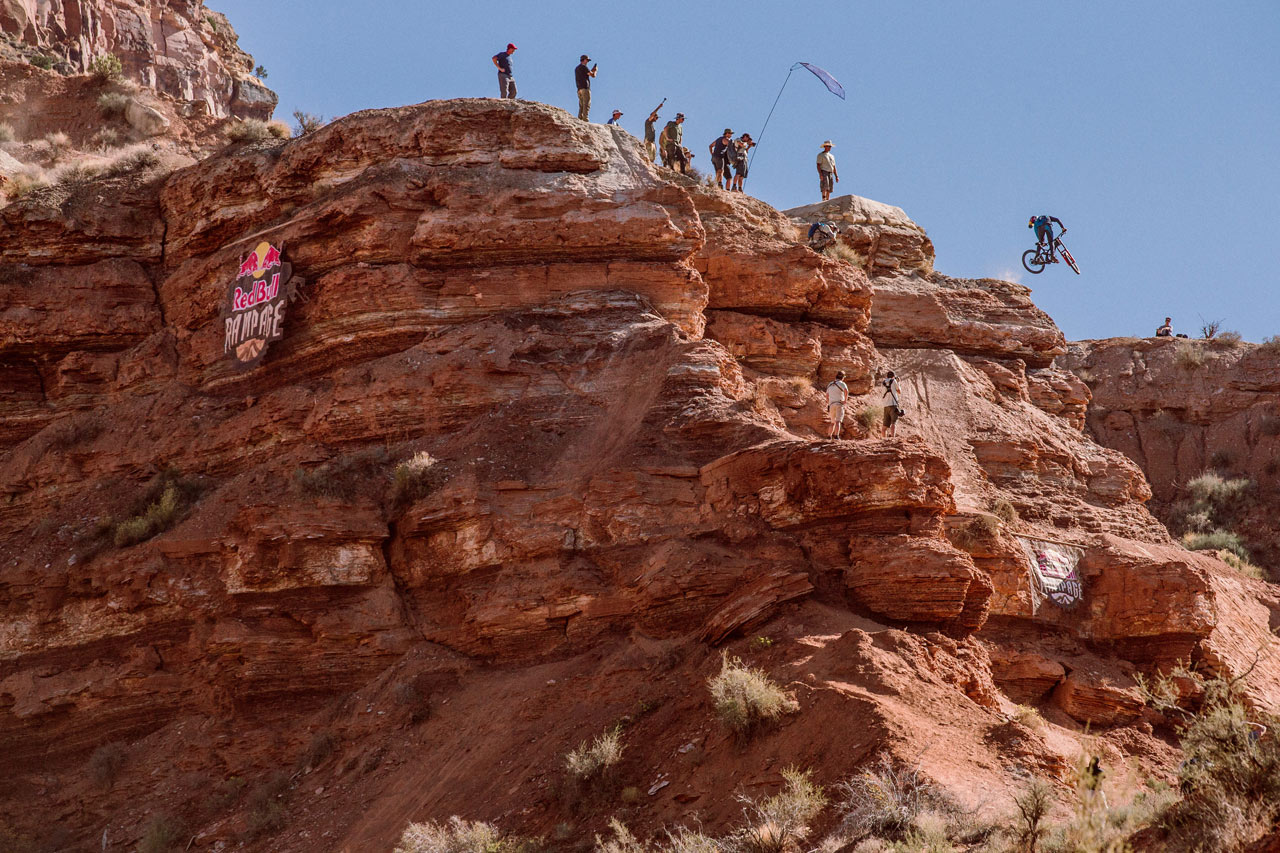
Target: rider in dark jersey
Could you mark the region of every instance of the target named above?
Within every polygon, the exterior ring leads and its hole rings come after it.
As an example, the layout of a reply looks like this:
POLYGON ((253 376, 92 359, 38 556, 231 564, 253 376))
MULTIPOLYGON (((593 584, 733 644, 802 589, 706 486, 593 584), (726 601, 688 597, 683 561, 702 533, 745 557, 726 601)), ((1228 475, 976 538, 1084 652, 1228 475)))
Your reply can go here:
POLYGON ((1056 223, 1065 231, 1062 221, 1055 217, 1044 215, 1030 217, 1027 228, 1034 228, 1036 237, 1038 241, 1047 243, 1050 261, 1054 262, 1054 234, 1051 222, 1056 223))

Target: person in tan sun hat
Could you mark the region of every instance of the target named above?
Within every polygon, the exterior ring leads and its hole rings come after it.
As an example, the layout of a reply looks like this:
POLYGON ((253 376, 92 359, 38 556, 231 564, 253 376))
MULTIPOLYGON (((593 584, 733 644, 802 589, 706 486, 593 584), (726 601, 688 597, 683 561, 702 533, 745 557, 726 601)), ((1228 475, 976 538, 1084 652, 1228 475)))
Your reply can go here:
POLYGON ((831 152, 834 143, 830 140, 825 140, 822 144, 822 150, 817 156, 817 166, 820 182, 820 189, 823 201, 829 200, 830 196, 834 189, 834 185, 839 179, 834 157, 831 152))

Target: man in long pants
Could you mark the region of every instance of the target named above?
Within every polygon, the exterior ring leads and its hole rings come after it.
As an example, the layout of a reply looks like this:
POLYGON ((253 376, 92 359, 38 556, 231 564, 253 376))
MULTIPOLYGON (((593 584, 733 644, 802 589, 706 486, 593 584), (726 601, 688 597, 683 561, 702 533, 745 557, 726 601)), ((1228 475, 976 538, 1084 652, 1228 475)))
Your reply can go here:
POLYGON ((515 99, 517 91, 511 64, 511 56, 517 49, 513 43, 509 43, 504 51, 500 52, 491 58, 498 71, 498 80, 500 92, 499 97, 504 98, 515 99))
POLYGON ((589 121, 589 113, 591 101, 590 87, 592 78, 596 76, 596 71, 594 67, 588 69, 588 64, 591 60, 587 54, 583 54, 580 59, 580 63, 575 69, 575 78, 579 103, 578 118, 583 121, 589 121))

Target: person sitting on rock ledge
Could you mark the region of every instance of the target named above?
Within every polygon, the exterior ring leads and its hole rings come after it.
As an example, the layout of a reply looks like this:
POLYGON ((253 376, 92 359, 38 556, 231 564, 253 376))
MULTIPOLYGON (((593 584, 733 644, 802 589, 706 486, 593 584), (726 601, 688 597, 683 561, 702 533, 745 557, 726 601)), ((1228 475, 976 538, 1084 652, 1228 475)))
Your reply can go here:
POLYGON ((1172 337, 1173 335, 1171 324, 1171 317, 1166 317, 1163 325, 1158 328, 1155 334, 1156 337, 1172 337))
POLYGON ((828 436, 829 440, 839 438, 843 422, 845 410, 845 404, 849 395, 848 388, 844 380, 845 372, 841 370, 835 374, 835 379, 827 386, 826 391, 828 398, 828 413, 832 420, 832 424, 828 436))
POLYGON ((833 223, 825 221, 818 221, 811 225, 808 232, 809 246, 814 252, 821 252, 836 241, 839 231, 838 227, 833 223))
POLYGON ((890 370, 886 373, 886 377, 880 383, 885 389, 881 397, 889 396, 889 404, 883 407, 883 418, 881 432, 881 438, 895 435, 897 421, 904 413, 901 407, 897 384, 894 371, 890 370))

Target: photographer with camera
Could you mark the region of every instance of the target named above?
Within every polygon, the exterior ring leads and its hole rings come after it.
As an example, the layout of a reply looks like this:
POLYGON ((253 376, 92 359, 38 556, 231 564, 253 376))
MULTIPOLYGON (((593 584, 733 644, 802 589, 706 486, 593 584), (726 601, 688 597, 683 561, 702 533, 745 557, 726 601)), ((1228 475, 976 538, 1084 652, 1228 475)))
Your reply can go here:
POLYGON ((665 104, 666 98, 664 98, 660 104, 652 110, 644 124, 644 144, 648 160, 652 163, 657 152, 657 147, 655 139, 655 125, 659 118, 659 112, 665 104))
POLYGON ((587 54, 582 54, 578 65, 575 69, 575 75, 579 104, 578 119, 589 122, 589 114, 591 99, 590 87, 592 78, 596 77, 598 64, 587 67, 591 59, 587 54))

